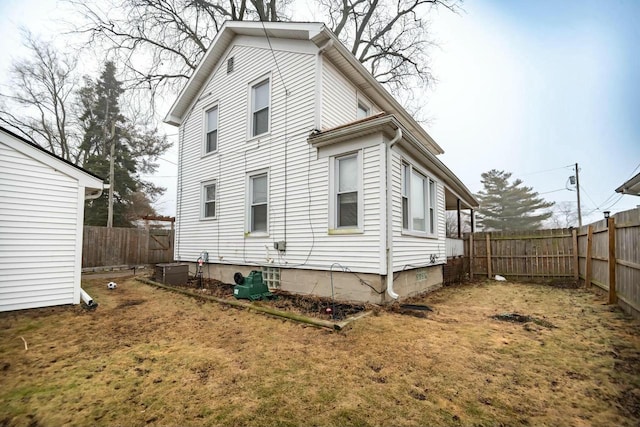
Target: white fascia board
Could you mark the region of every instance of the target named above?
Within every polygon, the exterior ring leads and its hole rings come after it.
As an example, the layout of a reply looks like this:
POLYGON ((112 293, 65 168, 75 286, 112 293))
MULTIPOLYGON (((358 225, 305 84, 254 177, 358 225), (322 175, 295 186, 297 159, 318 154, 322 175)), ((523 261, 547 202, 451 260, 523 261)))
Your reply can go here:
POLYGON ((103 189, 103 181, 78 167, 73 166, 49 152, 39 149, 24 141, 0 129, 0 142, 5 144, 13 149, 46 165, 61 173, 77 180, 80 186, 93 189, 103 189))

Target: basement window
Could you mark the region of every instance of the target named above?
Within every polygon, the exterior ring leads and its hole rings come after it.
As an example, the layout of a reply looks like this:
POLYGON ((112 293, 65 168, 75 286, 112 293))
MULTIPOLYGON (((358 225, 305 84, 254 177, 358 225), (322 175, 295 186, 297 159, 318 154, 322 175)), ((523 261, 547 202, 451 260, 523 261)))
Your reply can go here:
POLYGON ((262 274, 264 283, 271 289, 276 288, 281 288, 280 275, 280 268, 274 267, 262 267, 262 274))

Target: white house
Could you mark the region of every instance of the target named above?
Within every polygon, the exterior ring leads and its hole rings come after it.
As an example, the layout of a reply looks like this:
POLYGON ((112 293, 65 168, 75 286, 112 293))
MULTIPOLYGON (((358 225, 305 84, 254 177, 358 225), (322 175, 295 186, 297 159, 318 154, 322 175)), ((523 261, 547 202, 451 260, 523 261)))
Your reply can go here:
POLYGON ((394 98, 365 69, 322 23, 226 22, 164 120, 179 127, 179 160, 175 260, 194 263, 201 256, 209 261, 204 273, 232 284, 233 273, 261 269, 269 284, 289 291, 378 303, 409 296, 441 285, 445 251, 445 208, 471 209, 478 203, 460 180, 436 157, 444 151, 394 98))
POLYGON ((0 311, 5 311, 68 304, 79 304, 81 296, 82 235, 85 199, 99 196, 103 189, 103 180, 5 129, 0 127, 0 311))

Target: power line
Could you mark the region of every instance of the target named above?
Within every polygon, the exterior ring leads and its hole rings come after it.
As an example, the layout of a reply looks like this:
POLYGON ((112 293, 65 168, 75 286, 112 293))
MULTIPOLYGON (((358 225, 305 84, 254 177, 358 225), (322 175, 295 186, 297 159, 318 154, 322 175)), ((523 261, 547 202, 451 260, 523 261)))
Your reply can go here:
POLYGON ((525 173, 526 174, 521 174, 519 175, 520 177, 549 172, 564 169, 572 168, 574 167, 573 163, 572 165, 563 166, 555 168, 544 170, 537 171, 525 173))

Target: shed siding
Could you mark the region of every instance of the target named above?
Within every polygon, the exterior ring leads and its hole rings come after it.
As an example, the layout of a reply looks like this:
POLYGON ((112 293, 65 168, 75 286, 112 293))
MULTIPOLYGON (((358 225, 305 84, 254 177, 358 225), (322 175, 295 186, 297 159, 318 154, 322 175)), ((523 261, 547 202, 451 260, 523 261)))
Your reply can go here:
POLYGON ((0 311, 13 310, 74 303, 76 253, 79 187, 78 181, 0 142, 0 311))
POLYGON ((195 261, 202 251, 207 251, 212 263, 253 265, 268 264, 307 269, 328 269, 335 261, 355 271, 376 273, 380 271, 379 241, 379 148, 375 146, 362 148, 363 168, 364 233, 351 235, 329 235, 329 157, 319 157, 315 149, 308 144, 307 138, 315 125, 315 54, 265 49, 259 44, 251 45, 249 38, 243 38, 241 43, 232 44, 225 58, 234 56, 235 70, 227 75, 225 66, 217 68, 202 93, 211 94, 198 101, 180 129, 180 175, 176 229, 176 260, 195 261), (245 236, 247 211, 246 202, 247 173, 266 169, 269 174, 269 236, 245 236), (271 130, 269 135, 256 139, 248 139, 249 109, 249 84, 269 72, 271 77, 271 130), (219 104, 218 153, 202 157, 204 109, 214 101, 219 104), (201 182, 217 181, 217 219, 201 219, 201 182), (273 242, 287 240, 287 252, 281 255, 273 249, 273 242), (275 55, 279 69, 275 66, 273 55, 275 55), (285 85, 289 95, 285 95, 285 85))

